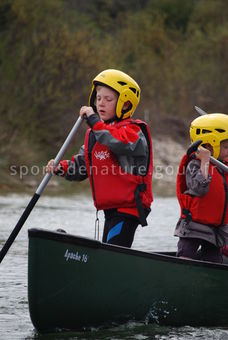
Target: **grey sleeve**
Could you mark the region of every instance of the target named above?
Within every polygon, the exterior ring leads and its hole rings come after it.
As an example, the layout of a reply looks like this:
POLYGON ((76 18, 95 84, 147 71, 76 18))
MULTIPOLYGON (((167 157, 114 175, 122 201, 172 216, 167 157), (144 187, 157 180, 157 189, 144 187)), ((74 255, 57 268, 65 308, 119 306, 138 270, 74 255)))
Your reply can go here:
POLYGON ((188 189, 186 193, 196 196, 201 196, 207 193, 209 189, 209 186, 211 181, 211 177, 209 174, 208 179, 204 178, 200 169, 201 163, 199 160, 191 160, 187 166, 186 173, 186 182, 188 189))
POLYGON ((148 147, 147 143, 146 138, 142 131, 138 131, 138 137, 137 141, 133 143, 133 142, 124 143, 119 140, 115 138, 110 134, 108 130, 103 130, 101 131, 94 131, 94 133, 95 137, 98 142, 107 146, 114 154, 119 155, 125 155, 137 157, 144 157, 147 155, 148 151, 148 147))
POLYGON ((67 172, 65 176, 65 179, 71 181, 81 181, 87 178, 89 178, 88 177, 85 160, 85 155, 84 144, 80 149, 79 153, 73 157, 73 159, 69 161, 69 166, 67 172))

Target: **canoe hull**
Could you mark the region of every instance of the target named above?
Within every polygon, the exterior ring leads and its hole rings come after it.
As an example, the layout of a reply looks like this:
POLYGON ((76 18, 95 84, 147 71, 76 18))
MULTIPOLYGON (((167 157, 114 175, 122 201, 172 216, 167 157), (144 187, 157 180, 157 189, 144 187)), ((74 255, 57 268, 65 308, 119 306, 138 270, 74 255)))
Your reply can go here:
POLYGON ((49 331, 57 328, 66 329, 78 329, 124 322, 128 320, 144 320, 161 324, 177 326, 183 325, 204 326, 228 326, 228 294, 224 288, 228 278, 228 266, 177 259, 171 256, 158 254, 152 254, 134 250, 102 244, 98 241, 77 237, 71 235, 37 229, 30 229, 29 235, 28 299, 31 319, 37 331, 49 331))

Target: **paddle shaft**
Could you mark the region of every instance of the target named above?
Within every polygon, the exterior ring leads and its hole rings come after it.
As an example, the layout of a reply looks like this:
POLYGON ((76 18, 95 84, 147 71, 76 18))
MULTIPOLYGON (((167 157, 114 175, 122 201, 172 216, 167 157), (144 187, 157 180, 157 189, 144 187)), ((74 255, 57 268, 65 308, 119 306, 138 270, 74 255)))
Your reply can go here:
POLYGON ((201 115, 207 115, 207 113, 199 107, 197 106, 195 106, 195 110, 201 115))
MULTIPOLYGON (((0 252, 0 264, 14 241, 25 222, 30 214, 45 188, 52 176, 52 174, 51 173, 47 173, 40 184, 35 193, 28 204, 19 220, 2 248, 0 252)), ((58 153, 54 161, 54 165, 57 166, 62 158, 73 137, 79 128, 82 122, 82 118, 80 117, 79 117, 76 122, 65 141, 58 153)))
POLYGON ((227 166, 223 163, 214 158, 215 157, 210 156, 210 161, 219 168, 223 170, 224 172, 228 172, 228 166, 227 166))

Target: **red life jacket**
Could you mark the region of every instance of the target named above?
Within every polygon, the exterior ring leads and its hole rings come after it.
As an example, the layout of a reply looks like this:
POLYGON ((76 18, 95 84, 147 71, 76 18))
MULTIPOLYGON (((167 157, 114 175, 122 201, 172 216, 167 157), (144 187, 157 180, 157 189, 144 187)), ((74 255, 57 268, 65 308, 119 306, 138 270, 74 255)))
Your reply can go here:
POLYGON ((209 173, 212 177, 211 181, 209 185, 209 191, 204 195, 200 196, 193 196, 189 194, 183 193, 187 190, 186 181, 186 169, 187 165, 192 158, 191 156, 184 155, 180 163, 177 178, 177 196, 181 209, 181 218, 186 218, 186 211, 190 212, 193 221, 207 225, 220 226, 228 223, 228 190, 227 192, 228 184, 228 174, 223 172, 221 174, 215 166, 210 163, 209 168, 209 173))
POLYGON ((152 144, 149 129, 146 123, 139 120, 128 119, 127 121, 123 121, 116 123, 115 127, 118 128, 131 124, 135 124, 139 125, 145 135, 149 145, 150 158, 147 172, 145 176, 135 175, 128 173, 122 169, 114 153, 106 146, 94 140, 92 143, 92 130, 88 129, 85 139, 85 158, 87 170, 91 186, 95 207, 99 210, 127 207, 126 208, 136 207, 135 192, 139 185, 144 184, 145 188, 140 193, 141 201, 144 208, 149 208, 153 200, 152 189, 152 174, 153 170, 152 153, 152 144))

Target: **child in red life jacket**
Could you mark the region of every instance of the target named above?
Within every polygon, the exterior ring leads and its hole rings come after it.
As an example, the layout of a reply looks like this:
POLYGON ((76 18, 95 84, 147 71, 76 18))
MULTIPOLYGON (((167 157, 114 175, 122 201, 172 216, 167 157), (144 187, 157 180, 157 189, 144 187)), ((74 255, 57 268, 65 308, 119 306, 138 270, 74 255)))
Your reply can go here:
POLYGON ((152 143, 148 125, 140 120, 133 120, 132 116, 140 100, 140 89, 137 83, 128 75, 118 70, 109 69, 102 72, 95 77, 92 83, 92 89, 89 100, 89 106, 82 106, 80 110, 80 116, 85 117, 89 128, 86 134, 84 143, 79 152, 69 160, 63 160, 54 170, 54 161, 50 160, 45 170, 62 176, 69 180, 81 181, 89 177, 94 203, 97 210, 104 210, 105 218, 103 237, 103 242, 127 247, 131 247, 138 224, 147 225, 146 218, 150 211, 150 206, 153 200, 152 191, 152 143))
POLYGON ((220 248, 228 243, 228 174, 210 162, 210 155, 227 165, 228 157, 228 115, 224 114, 214 113, 198 117, 191 123, 190 132, 191 141, 194 142, 201 140, 203 146, 199 148, 197 152, 189 156, 184 155, 180 164, 177 179, 177 196, 181 209, 181 216, 177 224, 174 235, 179 237, 177 256, 213 262, 223 263, 220 248))

